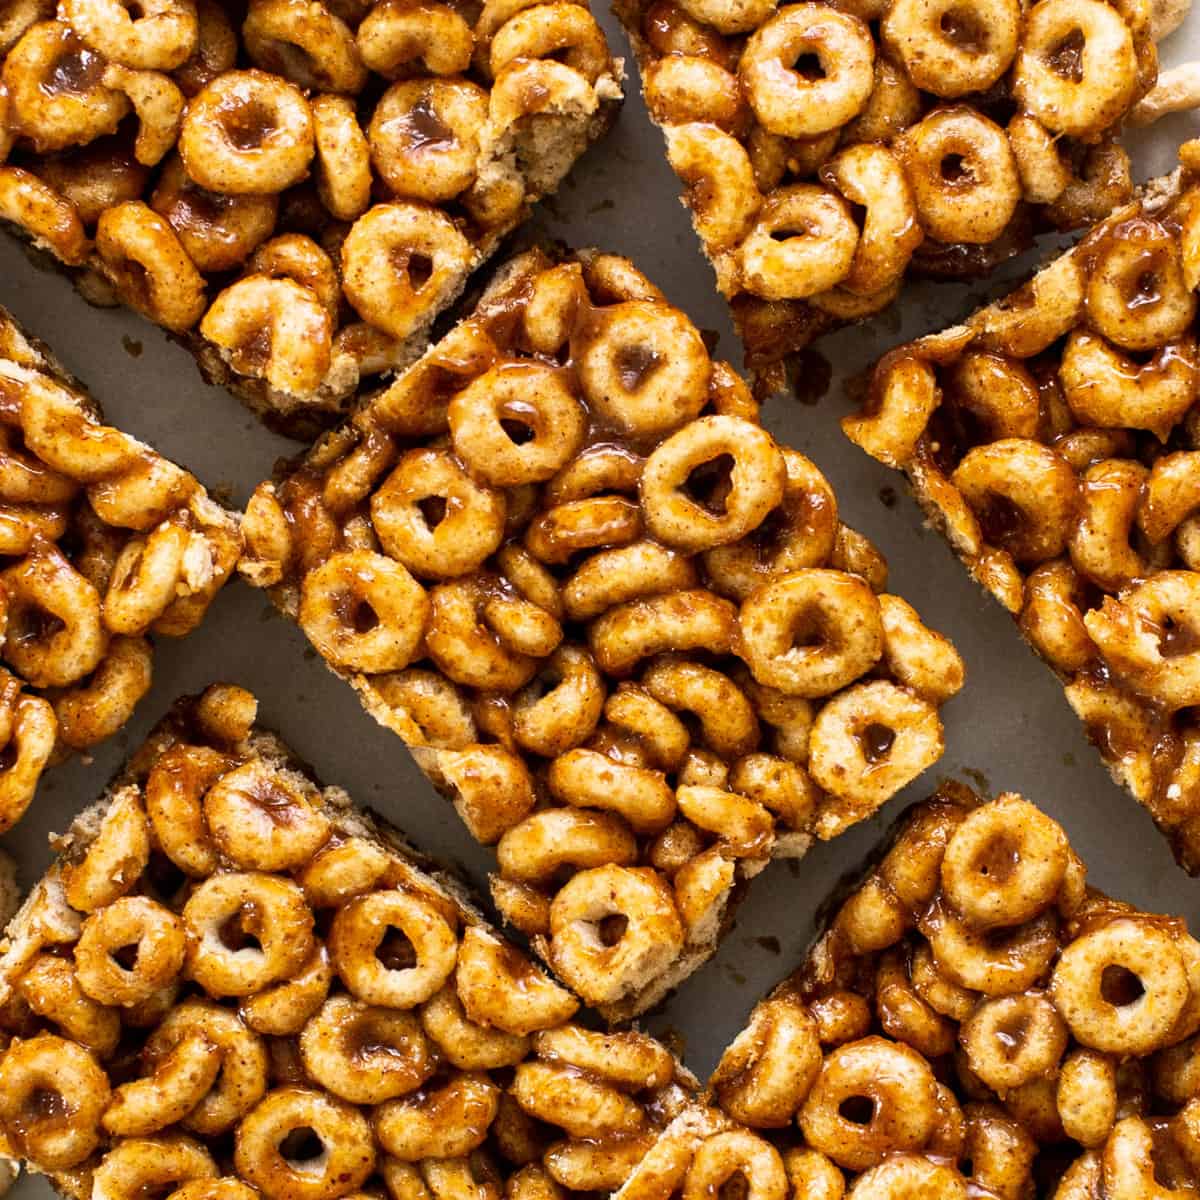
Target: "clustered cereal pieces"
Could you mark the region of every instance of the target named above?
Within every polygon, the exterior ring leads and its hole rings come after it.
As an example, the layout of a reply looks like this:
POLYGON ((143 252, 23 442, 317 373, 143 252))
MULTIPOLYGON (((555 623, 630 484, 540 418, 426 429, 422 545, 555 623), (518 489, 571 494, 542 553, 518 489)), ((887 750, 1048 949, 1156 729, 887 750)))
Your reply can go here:
POLYGON ((257 700, 239 687, 216 685, 177 706, 98 805, 81 816, 59 845, 60 857, 8 929, 0 965, 0 1024, 9 1040, 0 1067, 0 1131, 10 1149, 79 1200, 130 1200, 156 1193, 182 1200, 449 1200, 548 1200, 615 1190, 696 1085, 661 1044, 638 1032, 597 1033, 572 1020, 580 1003, 483 922, 457 882, 432 870, 392 831, 353 806, 343 791, 315 786, 276 738, 255 728, 257 700))
POLYGON ((963 324, 892 350, 876 367, 864 413, 842 421, 847 435, 872 456, 906 472, 918 499, 973 574, 1017 619, 1025 636, 1063 679, 1068 697, 1115 776, 1147 807, 1189 872, 1200 869, 1200 535, 1200 351, 1197 347, 1197 287, 1200 282, 1200 141, 1183 146, 1184 169, 1115 213, 1011 296, 977 312, 963 324))
POLYGON ((724 1054, 710 1083, 711 1107, 693 1106, 679 1117, 618 1195, 620 1200, 695 1200, 744 1183, 753 1200, 968 1200, 969 1196, 999 1200, 1150 1200, 1194 1193, 1200 1180, 1200 947, 1181 918, 1145 913, 1087 887, 1086 870, 1058 824, 1015 793, 984 803, 964 786, 948 783, 929 802, 911 809, 890 849, 840 907, 803 966, 762 1002, 724 1054))
POLYGON ((1105 216, 1132 195, 1129 159, 1115 138, 1122 119, 1136 104, 1141 122, 1200 101, 1195 73, 1172 77, 1158 94, 1156 41, 1181 22, 1187 6, 1144 0, 1042 0, 1026 5, 1017 0, 800 0, 618 0, 615 6, 638 54, 647 108, 665 133, 669 161, 685 186, 685 201, 746 345, 747 361, 773 386, 779 372, 767 370, 826 330, 877 312, 895 299, 907 273, 962 279, 980 275, 1027 247, 1034 232, 1047 228, 1075 228, 1105 216))
POLYGON ((0 832, 9 829, 28 808, 45 765, 73 750, 85 750, 119 731, 151 684, 151 635, 182 636, 194 629, 233 570, 242 550, 239 518, 216 503, 193 476, 126 433, 101 423, 98 407, 0 307, 0 662, 0 832))
POLYGON ((176 334, 186 335, 207 374, 228 384, 253 406, 299 428, 351 398, 362 379, 405 366, 422 352, 430 322, 457 296, 466 278, 541 197, 553 191, 589 142, 600 136, 615 115, 621 72, 584 0, 248 0, 147 0, 135 10, 110 0, 16 0, 0 16, 0 216, 84 278, 87 293, 115 297, 176 334))
POLYGON ((480 842, 497 845, 496 905, 572 988, 611 1019, 644 1010, 711 954, 733 892, 774 854, 796 855, 869 815, 942 754, 939 705, 962 686, 963 668, 955 649, 886 588, 886 564, 869 542, 840 523, 833 490, 812 462, 770 438, 740 377, 708 355, 699 332, 629 261, 595 252, 557 262, 534 250, 506 266, 471 317, 325 439, 280 482, 260 485, 247 508, 244 574, 294 617, 332 668, 351 681, 374 717, 403 738, 480 842))

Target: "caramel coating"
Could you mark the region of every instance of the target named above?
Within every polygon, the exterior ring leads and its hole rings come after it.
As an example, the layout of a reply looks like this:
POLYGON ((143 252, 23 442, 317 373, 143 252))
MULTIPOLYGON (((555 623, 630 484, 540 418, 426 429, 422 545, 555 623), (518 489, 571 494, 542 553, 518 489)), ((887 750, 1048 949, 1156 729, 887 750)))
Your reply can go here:
MULTIPOLYGON (((1197 675, 1195 639, 1198 559, 1195 401, 1200 374, 1196 322, 1200 274, 1200 184, 1184 168, 1157 202, 1145 200, 1120 208, 1013 294, 971 315, 964 324, 899 347, 877 363, 864 411, 843 421, 843 430, 868 454, 906 472, 923 507, 971 572, 1013 615, 1027 638, 1062 679, 1069 699, 1117 781, 1146 806, 1188 871, 1200 870, 1200 786, 1191 762, 1197 675)), ((1065 9, 1085 23, 1086 3, 1065 9)), ((1122 18, 1103 5, 1102 23, 1122 18)))
POLYGON ((373 716, 402 737, 481 843, 498 846, 494 898, 571 988, 609 1014, 643 1008, 682 962, 708 954, 734 890, 776 854, 795 854, 865 818, 941 755, 940 706, 963 682, 958 653, 897 598, 875 594, 883 573, 877 551, 842 528, 832 488, 810 460, 774 442, 738 376, 708 355, 698 329, 627 261, 598 253, 554 261, 534 251, 508 264, 472 315, 277 482, 260 487, 245 518, 250 547, 241 569, 299 623, 330 666, 353 682, 373 716))
POLYGON ((614 1189, 686 1103, 694 1082, 665 1047, 641 1032, 599 1033, 574 1021, 580 1001, 482 921, 458 881, 424 866, 397 832, 352 806, 342 790, 313 784, 279 740, 254 724, 257 701, 241 688, 219 684, 177 703, 122 774, 112 795, 78 821, 60 842, 63 854, 34 894, 0 963, 6 1046, 0 1065, 0 1132, 14 1153, 58 1182, 85 1172, 102 1195, 134 1199, 155 1190, 187 1200, 337 1200, 346 1196, 471 1194, 479 1172, 496 1194, 548 1200, 614 1189), (169 848, 189 870, 189 885, 171 889, 148 841, 157 817, 193 806, 192 831, 211 855, 169 848))

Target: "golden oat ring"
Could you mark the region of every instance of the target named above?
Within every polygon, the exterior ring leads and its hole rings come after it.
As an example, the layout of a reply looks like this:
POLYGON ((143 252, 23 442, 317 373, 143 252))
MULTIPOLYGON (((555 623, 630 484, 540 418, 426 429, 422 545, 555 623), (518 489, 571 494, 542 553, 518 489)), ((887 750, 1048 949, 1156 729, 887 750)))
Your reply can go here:
POLYGON ((169 748, 158 759, 146 780, 145 801, 147 812, 161 849, 178 868, 194 878, 205 878, 217 869, 216 849, 205 825, 201 801, 205 792, 232 766, 232 760, 208 747, 180 745, 169 748))
POLYGON ((548 480, 573 459, 581 446, 586 430, 585 414, 563 372, 543 364, 510 362, 491 368, 453 396, 447 412, 453 449, 476 477, 496 486, 511 487, 548 480), (517 442, 504 428, 504 421, 520 425, 527 436, 517 442))
MULTIPOLYGON (((697 233, 709 251, 733 246, 744 237, 762 201, 749 154, 736 137, 708 122, 698 120, 682 124, 670 124, 665 127, 668 159, 672 168, 685 185, 687 201, 697 233)), ((680 60, 666 59, 666 63, 680 60)))
POLYGON ((172 1192, 180 1185, 199 1179, 214 1179, 217 1175, 217 1168, 207 1150, 191 1138, 172 1135, 163 1137, 131 1138, 121 1141, 106 1153, 94 1172, 92 1193, 96 1200, 133 1200, 149 1191, 172 1192))
POLYGON ((882 656, 884 642, 879 603, 865 581, 844 572, 815 568, 793 572, 760 587, 743 602, 739 616, 742 646, 741 652, 757 682, 790 695, 813 697, 828 695, 868 672, 882 656), (820 637, 816 645, 797 644, 801 628, 820 637))
POLYGON ((603 680, 590 654, 581 646, 561 645, 550 658, 544 670, 543 686, 520 691, 514 699, 512 710, 513 736, 522 747, 547 757, 553 757, 583 743, 594 731, 604 708, 606 691, 603 680))
POLYGON ((584 332, 577 367, 585 399, 598 416, 635 440, 650 439, 671 432, 697 417, 707 400, 712 364, 699 332, 684 314, 658 300, 629 300, 602 309, 584 332))
POLYGON ((679 7, 703 26, 710 26, 722 34, 748 33, 763 25, 775 11, 778 0, 685 0, 679 7))
POLYGON ((855 1200, 916 1200, 920 1197, 936 1197, 940 1200, 968 1200, 970 1193, 967 1180, 951 1165, 920 1155, 898 1154, 864 1172, 855 1182, 848 1196, 855 1200))
POLYGON ((677 54, 664 57, 648 65, 644 73, 643 88, 648 109, 669 135, 671 126, 693 123, 714 125, 728 134, 737 131, 745 113, 745 105, 736 76, 719 64, 698 54, 677 54))
POLYGON ((1200 453, 1193 451, 1181 451, 1158 457, 1152 466, 1137 517, 1138 526, 1152 543, 1162 543, 1186 520, 1200 508, 1200 453))
POLYGON ((908 1046, 874 1036, 833 1049, 826 1057, 819 1074, 796 1118, 808 1143, 847 1170, 860 1171, 876 1166, 892 1153, 922 1149, 934 1131, 937 1118, 936 1082, 927 1062, 908 1046), (869 1119, 861 1123, 848 1119, 842 1111, 850 1102, 858 1102, 869 1119))
POLYGON ((1051 992, 1056 1006, 1078 1041, 1090 1048, 1119 1055, 1145 1055, 1164 1045, 1188 997, 1187 975, 1178 949, 1170 933, 1145 920, 1119 918, 1076 939, 1064 947, 1052 975, 1051 992), (1115 968, 1136 978, 1140 993, 1131 1001, 1118 994, 1113 1001, 1106 997, 1105 973, 1115 968))
POLYGON ((1024 16, 1021 44, 1014 66, 1012 88, 1015 99, 1049 130, 1071 136, 1091 136, 1115 124, 1129 107, 1136 93, 1138 73, 1133 35, 1116 8, 1100 0, 1040 0, 1024 16), (1072 64, 1063 66, 1056 58, 1064 42, 1070 37, 1082 38, 1082 44, 1072 57, 1072 64))
POLYGON ((958 985, 988 995, 1007 995, 1025 991, 1043 978, 1058 951, 1056 914, 1048 912, 1021 926, 981 933, 971 929, 945 904, 936 903, 920 920, 919 928, 930 944, 935 963, 942 974, 958 985))
POLYGON ((1032 919, 1054 902, 1067 870, 1068 845, 1061 827, 1031 804, 1012 793, 973 810, 951 835, 942 861, 941 880, 945 897, 968 924, 979 929, 1016 925, 1032 919))
POLYGON ((592 84, 609 69, 609 58, 604 36, 594 17, 584 5, 566 2, 534 4, 517 12, 499 27, 491 37, 488 65, 493 76, 499 76, 506 67, 518 60, 552 58, 576 72, 592 84))
POLYGON ((783 498, 787 474, 784 458, 771 436, 756 425, 736 417, 715 415, 699 418, 660 443, 646 461, 639 487, 644 519, 651 535, 671 546, 693 552, 735 542, 759 526, 766 516, 783 498), (685 489, 694 472, 719 459, 732 460, 727 486, 721 488, 720 512, 693 499, 685 489))
POLYGON ((454 1072, 410 1096, 390 1101, 374 1111, 374 1127, 377 1140, 390 1155, 403 1162, 418 1162, 431 1158, 463 1158, 479 1147, 496 1117, 499 1104, 499 1089, 488 1075, 481 1073, 454 1072))
POLYGON ((358 27, 356 37, 363 60, 371 70, 390 79, 402 76, 410 65, 419 61, 431 75, 451 76, 467 71, 476 45, 470 26, 461 14, 449 4, 425 3, 415 6, 404 0, 382 0, 371 8, 358 27))
POLYGON ((311 100, 314 135, 317 188, 322 201, 333 216, 339 220, 353 222, 369 208, 372 183, 369 145, 357 118, 353 99, 344 96, 320 95, 311 100))
POLYGON ((397 890, 360 896, 336 912, 328 939, 330 955, 340 978, 353 995, 368 1004, 407 1010, 425 1001, 441 988, 454 968, 458 949, 456 934, 443 916, 429 904, 412 894, 397 890), (392 926, 400 929, 411 944, 416 959, 412 965, 388 966, 376 954, 392 926))
POLYGON ((359 93, 367 82, 367 73, 354 34, 342 19, 318 0, 251 0, 242 28, 242 36, 249 56, 255 65, 273 74, 282 76, 309 92, 332 93, 359 93))
POLYGON ((915 86, 942 98, 956 98, 970 93, 987 91, 1006 74, 1017 53, 1022 17, 1021 5, 1015 0, 975 0, 965 5, 958 0, 898 0, 888 7, 880 28, 883 40, 901 62, 915 86))
POLYGON ((9 222, 21 229, 38 248, 48 251, 61 261, 72 266, 82 265, 92 247, 76 207, 69 200, 33 174, 18 167, 0 166, 0 220, 9 222))
POLYGON ((366 550, 339 551, 305 576, 301 589, 299 620, 302 628, 321 654, 339 668, 374 673, 404 669, 416 656, 429 618, 430 604, 427 594, 402 565, 388 557, 366 550))
POLYGON ((1070 542, 1071 562, 1081 575, 1108 591, 1117 591, 1150 573, 1145 560, 1132 543, 1138 507, 1145 487, 1148 473, 1140 463, 1126 459, 1104 459, 1088 469, 1084 474, 1081 492, 1081 513, 1070 542))
POLYGON ((91 914, 84 923, 75 951, 75 963, 78 982, 85 993, 102 1004, 129 1005, 141 1002, 170 984, 177 978, 183 965, 186 942, 184 926, 179 918, 161 905, 143 896, 126 896, 91 914), (114 956, 121 948, 136 944, 137 954, 131 967, 125 968, 114 956))
POLYGON ((1048 996, 1040 992, 1026 992, 1020 994, 993 998, 983 1001, 959 1028, 959 1039, 972 1071, 990 1087, 1003 1094, 1035 1081, 1054 1077, 1068 1042, 1067 1027, 1048 996))
POLYGON ((790 1193, 789 1181, 778 1151, 770 1143, 746 1130, 734 1129, 718 1133, 702 1142, 689 1167, 682 1191, 683 1200, 700 1200, 719 1192, 722 1187, 740 1174, 748 1183, 747 1200, 784 1200, 790 1193))
POLYGON ((897 139, 896 146, 915 197, 920 222, 929 236, 946 243, 987 244, 997 239, 1012 219, 1022 194, 1016 160, 1005 132, 984 115, 962 104, 934 110, 897 139))
POLYGON ((809 138, 840 128, 861 112, 873 88, 874 43, 868 26, 860 19, 819 3, 799 3, 784 7, 750 36, 739 60, 738 72, 748 101, 764 128, 787 138, 809 138), (813 81, 791 68, 799 57, 810 54, 820 59, 821 76, 813 81))
POLYGON ((727 601, 703 589, 690 589, 645 597, 616 605, 592 622, 588 630, 589 645, 598 664, 605 673, 618 676, 626 675, 642 658, 661 653, 703 648, 718 654, 731 651, 737 636, 737 610, 727 601))
POLYGON ((195 50, 198 39, 198 24, 195 6, 190 0, 149 0, 138 8, 139 15, 135 17, 117 0, 64 0, 63 11, 65 18, 82 40, 109 60, 138 70, 169 71, 182 65, 195 50))
POLYGON ((507 505, 504 493, 474 481, 449 452, 432 449, 407 450, 382 485, 370 497, 371 520, 384 552, 423 578, 444 578, 471 573, 498 549, 503 538, 507 505), (434 524, 424 515, 431 504, 440 509, 434 524))
POLYGON ((216 78, 189 102, 177 145, 188 176, 203 187, 218 193, 264 195, 281 192, 304 177, 315 150, 311 111, 302 93, 291 83, 257 70, 229 71, 216 78))

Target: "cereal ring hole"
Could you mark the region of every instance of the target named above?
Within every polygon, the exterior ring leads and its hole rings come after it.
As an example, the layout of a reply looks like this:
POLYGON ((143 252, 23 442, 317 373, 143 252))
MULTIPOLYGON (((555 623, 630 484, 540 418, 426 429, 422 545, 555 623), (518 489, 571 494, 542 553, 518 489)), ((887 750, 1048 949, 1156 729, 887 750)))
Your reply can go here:
POLYGON ((311 1170, 324 1159, 328 1152, 326 1146, 316 1130, 309 1126, 300 1126, 289 1131, 277 1146, 280 1157, 294 1170, 300 1171, 311 1170))
POLYGON ((887 725, 877 722, 871 722, 857 735, 865 759, 870 765, 875 765, 886 760, 896 740, 896 732, 887 725))
POLYGON ((395 971, 406 970, 417 965, 418 955, 410 939, 401 928, 389 924, 375 951, 375 957, 385 969, 395 971))
POLYGON ((1163 617, 1158 633, 1159 649, 1164 658, 1177 657, 1190 654, 1200 650, 1200 629, 1194 624, 1178 622, 1168 615, 1163 617))
POLYGON ((597 935, 601 944, 607 948, 615 947, 624 938, 630 921, 626 915, 619 913, 615 913, 603 918, 596 923, 597 935))
POLYGON ((106 65, 102 57, 73 38, 63 44, 63 48, 41 86, 47 91, 53 94, 71 93, 76 94, 86 94, 101 86, 101 81, 106 65))
POLYGON ((440 525, 447 515, 447 501, 444 496, 436 495, 431 495, 417 501, 416 506, 431 533, 440 525))
POLYGON ((509 415, 501 418, 500 426, 515 446, 519 446, 527 444, 537 436, 536 431, 532 424, 518 417, 509 415))
POLYGON ((939 28, 949 43, 969 53, 980 54, 985 52, 989 44, 988 32, 985 26, 975 19, 974 14, 964 10, 952 8, 943 13, 939 22, 939 28))
POLYGON ((1102 998, 1109 1005, 1120 1008, 1136 1003, 1145 993, 1145 988, 1138 976, 1127 968, 1118 964, 1110 964, 1101 972, 1100 990, 1102 998))
POLYGON ((1083 53, 1086 42, 1082 29, 1076 27, 1058 42, 1045 57, 1046 64, 1065 81, 1080 84, 1083 80, 1083 53))
POLYGON ((851 1095, 841 1101, 838 1107, 838 1115, 850 1123, 864 1127, 869 1127, 876 1117, 877 1105, 874 1099, 865 1095, 851 1095))
POLYGON ((434 273, 434 264, 432 259, 427 255, 398 246, 392 249, 390 258, 397 271, 402 274, 406 274, 412 291, 419 292, 430 280, 434 273))
POLYGON ((219 119, 224 136, 235 149, 241 152, 247 152, 259 149, 276 129, 275 114, 259 97, 240 98, 232 96, 223 100, 219 113, 219 119))
POLYGON ((731 454, 723 453, 697 466, 689 473, 682 489, 692 501, 716 517, 725 516, 728 497, 732 489, 732 475, 736 462, 731 454))
POLYGON ((638 341, 619 346, 614 356, 614 367, 623 386, 628 392, 636 392, 660 369, 664 362, 663 357, 651 346, 638 341))

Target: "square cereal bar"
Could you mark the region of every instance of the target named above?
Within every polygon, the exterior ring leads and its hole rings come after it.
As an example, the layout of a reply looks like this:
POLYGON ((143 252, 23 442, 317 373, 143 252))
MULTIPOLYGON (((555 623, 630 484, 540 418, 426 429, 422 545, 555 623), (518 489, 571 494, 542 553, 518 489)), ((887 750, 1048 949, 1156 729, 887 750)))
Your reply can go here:
POLYGON ((217 685, 176 705, 96 806, 84 812, 57 843, 58 859, 8 927, 0 961, 1 1024, 9 1040, 0 1067, 0 1128, 9 1150, 75 1200, 134 1200, 152 1194, 187 1200, 374 1200, 554 1200, 615 1190, 696 1085, 661 1044, 637 1032, 597 1033, 573 1021, 579 1002, 489 927, 459 883, 419 857, 394 829, 354 805, 341 789, 318 786, 277 737, 255 726, 257 700, 239 687, 217 685))
POLYGON ((689 1106, 618 1194, 619 1200, 695 1200, 741 1186, 753 1200, 969 1200, 1158 1200, 1195 1193, 1200 1176, 1200 949, 1182 918, 1147 913, 1093 890, 1060 825, 1012 792, 985 803, 962 785, 948 784, 928 802, 911 810, 886 854, 837 909, 804 965, 755 1008, 746 1027, 725 1052, 710 1082, 710 1107, 689 1106))
POLYGON ((55 362, 47 348, 25 335, 6 310, 0 307, 0 663, 0 832, 9 828, 28 807, 45 764, 71 750, 85 750, 119 731, 151 684, 152 650, 149 635, 182 636, 194 629, 234 568, 242 549, 240 518, 215 502, 192 475, 124 432, 102 424, 98 406, 55 362))
POLYGON ((1069 700, 1113 773, 1151 813, 1189 872, 1200 870, 1200 642, 1200 357, 1197 347, 1197 287, 1200 283, 1200 141, 1184 146, 1185 168, 1147 188, 1141 198, 1121 208, 1011 296, 975 313, 965 323, 894 349, 876 367, 864 413, 842 422, 847 435, 872 456, 906 472, 916 497, 975 577, 1014 615, 1025 637, 1061 677, 1069 700))
POLYGON ((423 350, 430 322, 458 295, 468 275, 560 180, 615 116, 621 71, 587 5, 570 0, 477 0, 413 4, 405 0, 257 0, 241 5, 208 0, 161 0, 135 11, 114 0, 19 0, 0 18, 0 165, 0 217, 79 275, 86 296, 115 297, 187 341, 207 374, 286 427, 304 429, 352 396, 361 379, 406 365, 423 350))
MULTIPOLYGON (((1029 246, 1038 231, 1077 228, 1104 216, 1132 195, 1129 159, 1116 138, 1122 120, 1147 121, 1169 110, 1200 102, 1193 75, 1169 75, 1158 90, 1156 42, 1182 22, 1190 0, 1040 0, 1032 5, 1013 0, 815 0, 779 5, 777 0, 616 0, 615 6, 637 53, 647 108, 665 135, 668 159, 685 188, 685 202, 745 344, 748 367, 763 372, 829 329, 876 313, 895 299, 907 275, 975 279, 1029 246)), ((770 387, 783 383, 779 370, 761 376, 770 387)))
POLYGON ((726 363, 712 362, 697 328, 625 259, 592 252, 555 261, 534 250, 505 266, 472 315, 275 482, 261 485, 248 505, 243 573, 271 594, 380 722, 400 735, 482 844, 498 843, 493 899, 568 984, 611 1019, 645 1010, 712 953, 739 887, 774 855, 793 855, 867 817, 942 754, 940 706, 963 682, 958 653, 886 588, 886 565, 871 544, 838 521, 836 497, 815 464, 770 437, 744 384, 726 363))

